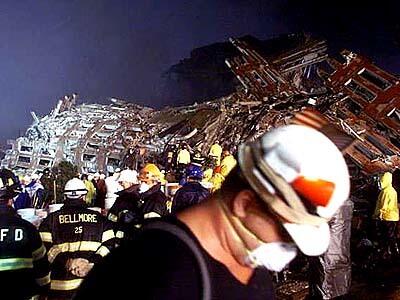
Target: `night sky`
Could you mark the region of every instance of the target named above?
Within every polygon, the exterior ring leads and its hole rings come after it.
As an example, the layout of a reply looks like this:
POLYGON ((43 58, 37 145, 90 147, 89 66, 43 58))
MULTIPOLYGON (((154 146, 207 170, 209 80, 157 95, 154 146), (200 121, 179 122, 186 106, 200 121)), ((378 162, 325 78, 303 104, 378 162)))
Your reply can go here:
POLYGON ((153 1, 117 0, 68 0, 64 1, 50 0, 1 0, 0 5, 0 35, 2 39, 0 47, 0 126, 0 142, 6 138, 16 137, 19 131, 23 133, 32 120, 29 113, 32 109, 40 115, 49 113, 59 98, 76 91, 81 98, 91 102, 106 102, 106 97, 116 97, 155 107, 167 105, 160 96, 161 75, 172 65, 189 56, 192 49, 213 43, 226 41, 229 37, 250 34, 263 40, 284 33, 305 31, 328 40, 332 47, 337 49, 348 48, 369 56, 387 70, 400 74, 400 5, 393 1, 368 2, 364 1, 294 1, 282 0, 272 1, 196 0, 186 1, 164 0, 153 1))

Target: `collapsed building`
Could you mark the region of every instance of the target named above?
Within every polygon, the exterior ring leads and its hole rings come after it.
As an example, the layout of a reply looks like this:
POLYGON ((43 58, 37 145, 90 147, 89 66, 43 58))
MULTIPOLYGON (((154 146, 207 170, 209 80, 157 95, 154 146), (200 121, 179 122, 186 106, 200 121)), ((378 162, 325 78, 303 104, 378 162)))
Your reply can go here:
POLYGON ((187 106, 155 110, 113 98, 110 105, 90 104, 76 105, 77 94, 66 96, 49 115, 39 118, 33 113, 34 121, 24 136, 9 142, 10 147, 0 165, 21 171, 28 170, 41 171, 63 160, 76 164, 82 172, 113 172, 117 166, 122 166, 131 149, 142 147, 160 155, 169 145, 175 145, 185 141, 193 148, 200 149, 205 156, 211 144, 218 140, 221 144, 234 150, 242 141, 255 138, 274 126, 301 120, 309 125, 320 127, 325 123, 298 113, 310 108, 320 113, 340 131, 348 134, 351 138, 343 150, 354 173, 375 174, 400 166, 399 150, 400 124, 400 90, 398 78, 379 68, 366 58, 349 51, 343 51, 339 57, 329 57, 326 42, 306 37, 302 43, 280 53, 271 55, 240 39, 230 39, 231 44, 237 49, 237 56, 226 59, 226 64, 240 83, 236 91, 224 97, 187 106))
POLYGON ((139 106, 116 99, 111 99, 111 105, 89 104, 76 105, 76 94, 62 98, 50 114, 40 118, 32 112, 34 122, 27 130, 25 135, 14 140, 7 141, 11 148, 6 150, 5 158, 1 162, 1 166, 13 169, 19 173, 36 171, 40 172, 55 165, 61 161, 65 160, 77 165, 82 172, 95 172, 101 170, 113 172, 119 165, 125 149, 136 145, 138 134, 142 132, 141 125, 147 118, 147 114, 151 113, 152 109, 139 106))

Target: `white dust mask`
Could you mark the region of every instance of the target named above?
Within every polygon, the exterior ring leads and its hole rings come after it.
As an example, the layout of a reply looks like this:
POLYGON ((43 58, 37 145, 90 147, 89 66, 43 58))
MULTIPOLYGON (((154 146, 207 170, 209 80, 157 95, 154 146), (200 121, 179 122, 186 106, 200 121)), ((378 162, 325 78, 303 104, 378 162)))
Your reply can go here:
POLYGON ((297 253, 297 248, 294 244, 290 243, 280 242, 272 242, 270 243, 263 243, 255 249, 250 251, 246 260, 247 264, 252 267, 258 267, 263 266, 271 271, 280 272, 296 257, 297 253))
POLYGON ((140 185, 139 189, 139 193, 143 193, 147 191, 151 188, 151 186, 144 182, 141 182, 140 185))

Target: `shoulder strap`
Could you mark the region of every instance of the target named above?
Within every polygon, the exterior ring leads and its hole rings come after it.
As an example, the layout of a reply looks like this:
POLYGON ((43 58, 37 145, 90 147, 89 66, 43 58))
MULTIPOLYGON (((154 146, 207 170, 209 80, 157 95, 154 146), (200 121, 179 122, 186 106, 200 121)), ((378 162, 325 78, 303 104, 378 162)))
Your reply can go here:
POLYGON ((208 267, 203 255, 197 244, 195 242, 184 230, 177 226, 173 224, 165 222, 159 221, 154 221, 145 225, 143 229, 154 229, 168 232, 177 237, 187 245, 192 251, 195 256, 197 261, 200 268, 202 280, 202 289, 203 293, 202 298, 204 300, 211 300, 211 285, 208 267))

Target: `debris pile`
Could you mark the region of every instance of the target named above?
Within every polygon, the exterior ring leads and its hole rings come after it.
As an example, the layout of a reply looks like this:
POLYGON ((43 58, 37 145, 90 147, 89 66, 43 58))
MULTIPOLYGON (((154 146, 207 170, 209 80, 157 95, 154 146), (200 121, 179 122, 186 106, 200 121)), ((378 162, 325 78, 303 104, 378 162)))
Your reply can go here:
POLYGON ((76 95, 65 97, 49 115, 40 118, 33 114, 34 121, 24 136, 10 142, 11 146, 1 164, 14 169, 42 170, 62 160, 73 162, 84 172, 112 172, 115 167, 120 166, 129 150, 139 146, 160 154, 170 145, 186 141, 192 148, 201 149, 204 155, 215 141, 234 150, 242 141, 255 138, 276 125, 292 122, 294 115, 311 107, 322 114, 340 130, 353 137, 354 141, 344 150, 347 159, 355 173, 374 174, 400 166, 400 90, 398 78, 379 68, 366 58, 349 51, 343 51, 339 58, 328 57, 326 42, 308 37, 301 45, 274 56, 264 56, 251 45, 240 39, 230 39, 231 44, 237 49, 238 56, 227 59, 226 63, 241 84, 234 93, 218 99, 188 106, 162 109, 158 111, 112 98, 111 105, 87 104, 76 105, 76 95))

